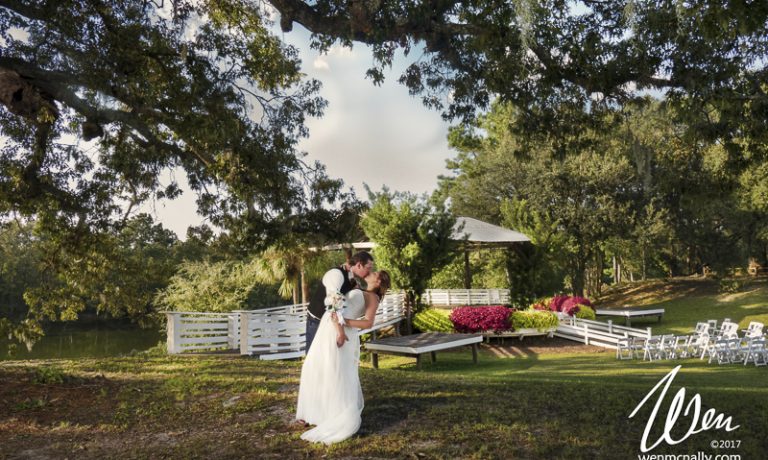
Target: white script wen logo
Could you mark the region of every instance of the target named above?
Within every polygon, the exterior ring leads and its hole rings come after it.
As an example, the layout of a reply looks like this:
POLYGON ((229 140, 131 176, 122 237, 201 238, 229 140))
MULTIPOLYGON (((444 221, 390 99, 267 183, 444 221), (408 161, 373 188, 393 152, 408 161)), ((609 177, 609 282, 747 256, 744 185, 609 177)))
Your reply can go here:
POLYGON ((729 432, 736 430, 740 425, 732 426, 732 417, 717 413, 714 408, 710 408, 701 417, 701 397, 697 392, 686 405, 683 415, 690 418, 690 425, 685 435, 677 440, 673 439, 671 433, 681 414, 685 400, 685 388, 681 387, 675 395, 667 411, 663 434, 649 448, 648 439, 651 429, 657 418, 661 405, 670 386, 681 366, 678 365, 660 380, 630 414, 628 418, 633 418, 651 397, 663 386, 647 423, 640 443, 641 451, 645 453, 657 447, 660 443, 665 442, 670 445, 679 444, 692 435, 712 429, 724 429, 729 432))

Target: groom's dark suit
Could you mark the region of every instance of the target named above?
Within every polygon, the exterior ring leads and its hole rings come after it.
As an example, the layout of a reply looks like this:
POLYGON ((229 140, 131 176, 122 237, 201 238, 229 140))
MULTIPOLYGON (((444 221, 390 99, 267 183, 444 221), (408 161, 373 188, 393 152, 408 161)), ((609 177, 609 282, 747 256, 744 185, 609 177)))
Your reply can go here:
POLYGON ((326 310, 325 300, 327 296, 334 294, 337 291, 346 296, 348 292, 358 286, 350 272, 343 266, 331 268, 324 276, 322 284, 317 287, 310 297, 310 301, 307 311, 306 334, 306 350, 308 351, 315 337, 321 319, 326 310))

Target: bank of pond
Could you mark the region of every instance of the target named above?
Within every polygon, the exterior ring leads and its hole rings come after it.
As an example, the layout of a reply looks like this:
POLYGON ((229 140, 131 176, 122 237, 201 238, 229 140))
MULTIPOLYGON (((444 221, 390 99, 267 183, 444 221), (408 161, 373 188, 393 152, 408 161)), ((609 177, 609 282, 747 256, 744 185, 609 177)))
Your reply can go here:
POLYGON ((114 357, 147 350, 165 341, 165 331, 158 327, 142 328, 132 322, 117 320, 91 320, 89 321, 60 322, 44 325, 45 335, 29 349, 24 344, 18 345, 10 354, 8 350, 8 341, 6 337, 0 337, 0 361, 38 359, 64 359, 114 357))

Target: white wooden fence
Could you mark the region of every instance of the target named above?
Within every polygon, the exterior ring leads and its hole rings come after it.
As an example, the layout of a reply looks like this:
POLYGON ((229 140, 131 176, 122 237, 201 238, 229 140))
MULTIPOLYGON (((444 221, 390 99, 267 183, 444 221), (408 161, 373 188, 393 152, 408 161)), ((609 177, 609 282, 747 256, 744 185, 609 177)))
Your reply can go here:
POLYGON ((231 349, 239 347, 239 316, 234 313, 171 312, 166 312, 167 318, 167 341, 169 353, 179 353, 187 351, 226 349, 231 349))
POLYGON ((641 329, 615 325, 611 320, 605 322, 588 320, 572 317, 560 318, 560 323, 554 335, 560 337, 590 345, 600 346, 606 348, 616 349, 618 341, 623 338, 632 337, 650 338, 652 334, 651 328, 641 329))
MULTIPOLYGON (((306 343, 306 312, 307 304, 296 304, 256 310, 238 311, 226 313, 167 312, 167 343, 168 353, 174 354, 190 351, 215 350, 237 350, 244 355, 258 355, 260 359, 284 359, 304 356, 306 343)), ((385 296, 380 305, 372 328, 361 331, 363 333, 375 332, 387 326, 395 325, 405 317, 404 293, 392 293, 385 296)))
POLYGON ((374 324, 371 328, 360 331, 360 334, 367 333, 373 333, 375 337, 376 331, 386 327, 395 325, 405 318, 405 294, 401 292, 386 294, 379 305, 374 322, 374 324))
POLYGON ((422 296, 422 301, 433 306, 447 306, 480 305, 490 305, 509 304, 510 300, 510 293, 509 289, 427 289, 422 296))
MULTIPOLYGON (((306 343, 305 329, 306 325, 306 314, 281 311, 270 311, 257 310, 253 311, 239 311, 240 317, 240 355, 258 355, 260 359, 286 359, 304 356, 306 343)), ((284 310, 293 310, 300 306, 293 305, 284 307, 284 310)))

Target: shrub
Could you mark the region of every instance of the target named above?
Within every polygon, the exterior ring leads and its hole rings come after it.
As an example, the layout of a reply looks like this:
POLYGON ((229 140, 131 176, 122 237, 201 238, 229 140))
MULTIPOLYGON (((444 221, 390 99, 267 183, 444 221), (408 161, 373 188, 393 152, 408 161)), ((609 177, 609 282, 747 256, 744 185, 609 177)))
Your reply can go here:
POLYGON ((534 303, 529 306, 529 309, 545 311, 549 311, 550 309, 549 305, 550 301, 550 299, 543 299, 534 303))
POLYGON ((578 305, 579 309, 575 315, 577 318, 591 320, 596 320, 596 314, 594 309, 588 306, 584 305, 578 305))
POLYGON ((746 282, 742 280, 730 278, 732 279, 728 279, 724 278, 719 280, 719 293, 736 293, 742 290, 745 286, 746 282))
POLYGON ((576 315, 579 311, 581 306, 593 307, 590 300, 579 296, 570 296, 560 295, 552 298, 549 304, 549 309, 554 312, 561 312, 571 316, 576 315))
POLYGON ((552 312, 537 310, 527 310, 523 311, 516 311, 512 312, 510 320, 514 330, 525 329, 535 329, 542 331, 555 327, 559 324, 559 321, 556 314, 552 312))
POLYGON ((64 371, 57 367, 51 367, 43 366, 36 369, 33 377, 32 378, 32 382, 36 384, 62 384, 67 380, 68 376, 64 371))
POLYGON ((512 310, 504 306, 499 305, 497 306, 467 306, 455 308, 451 313, 450 320, 457 332, 468 333, 484 331, 504 331, 510 329, 509 317, 512 310))
POLYGON ((454 332, 454 325, 448 317, 442 313, 433 309, 428 309, 415 314, 413 320, 413 326, 420 331, 425 332, 454 332))
POLYGON ((563 295, 559 295, 551 298, 549 303, 549 307, 551 311, 560 312, 562 311, 562 306, 565 301, 570 297, 563 295))

